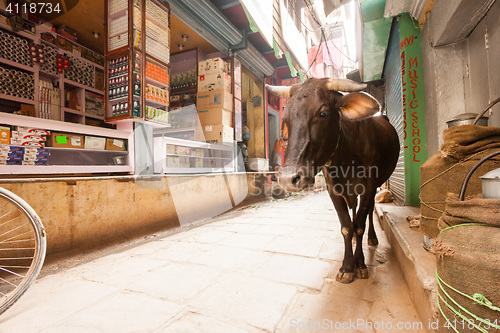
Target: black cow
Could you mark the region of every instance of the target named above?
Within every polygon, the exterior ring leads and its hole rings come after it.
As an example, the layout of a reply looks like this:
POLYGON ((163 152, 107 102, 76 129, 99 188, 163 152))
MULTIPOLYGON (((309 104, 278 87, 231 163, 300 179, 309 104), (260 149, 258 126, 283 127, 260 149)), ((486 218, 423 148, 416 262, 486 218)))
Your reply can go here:
MULTIPOLYGON (((285 152, 285 165, 278 175, 280 184, 287 190, 300 190, 313 185, 315 175, 322 169, 326 180, 328 191, 341 223, 341 231, 344 238, 345 252, 342 266, 337 276, 337 280, 343 283, 350 283, 356 278, 369 278, 362 249, 362 240, 365 229, 367 215, 373 211, 376 189, 388 179, 394 170, 398 159, 400 146, 397 133, 385 116, 374 115, 380 111, 379 103, 368 94, 359 91, 367 85, 344 79, 309 79, 303 83, 288 87, 277 87, 266 85, 268 90, 282 97, 290 97, 283 119, 288 131, 288 146, 285 152), (349 215, 349 208, 355 209, 359 196, 359 207, 352 219, 349 215), (356 247, 353 255, 352 237, 356 235, 356 247), (338 91, 353 92, 344 95, 338 91)), ((369 245, 378 245, 371 218, 368 239, 369 245)))

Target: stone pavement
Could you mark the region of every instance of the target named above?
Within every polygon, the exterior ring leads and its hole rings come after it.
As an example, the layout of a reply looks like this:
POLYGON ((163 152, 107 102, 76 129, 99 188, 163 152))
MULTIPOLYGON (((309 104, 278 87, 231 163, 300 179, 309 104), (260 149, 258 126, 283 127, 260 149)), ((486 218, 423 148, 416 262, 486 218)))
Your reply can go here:
POLYGON ((61 332, 215 332, 423 332, 398 265, 384 236, 377 223, 379 247, 364 247, 370 278, 345 285, 336 282, 335 278, 343 257, 343 244, 338 219, 326 191, 282 201, 272 201, 215 218, 208 223, 139 245, 39 279, 15 305, 0 317, 0 333, 61 332))

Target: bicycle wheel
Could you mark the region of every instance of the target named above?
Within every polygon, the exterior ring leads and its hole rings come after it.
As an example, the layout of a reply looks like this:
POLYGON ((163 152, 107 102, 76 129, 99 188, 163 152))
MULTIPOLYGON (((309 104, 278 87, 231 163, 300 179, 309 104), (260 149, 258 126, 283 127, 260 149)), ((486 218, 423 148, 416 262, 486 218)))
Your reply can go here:
POLYGON ((0 188, 0 314, 4 312, 18 300, 38 275, 44 262, 46 250, 46 242, 45 231, 40 219, 36 213, 26 202, 16 195, 6 189, 0 188))

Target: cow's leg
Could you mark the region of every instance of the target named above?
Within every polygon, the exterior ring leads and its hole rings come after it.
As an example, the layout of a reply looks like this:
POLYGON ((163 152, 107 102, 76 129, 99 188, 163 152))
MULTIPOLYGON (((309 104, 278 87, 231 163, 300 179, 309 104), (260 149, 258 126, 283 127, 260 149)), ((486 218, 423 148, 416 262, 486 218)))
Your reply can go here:
POLYGON ((353 224, 349 215, 349 210, 345 201, 344 198, 333 193, 330 196, 337 212, 341 225, 341 232, 343 236, 345 249, 344 250, 344 256, 342 265, 336 277, 337 281, 344 283, 350 283, 354 281, 355 275, 354 269, 355 265, 354 261, 352 241, 354 233, 353 224))
POLYGON ((336 210, 341 224, 341 230, 344 240, 345 249, 343 263, 336 277, 337 281, 344 283, 350 283, 355 280, 353 249, 352 248, 352 239, 354 234, 352 221, 349 215, 349 209, 344 198, 336 193, 333 189, 332 179, 326 175, 329 173, 324 172, 325 178, 327 185, 328 192, 336 210))
POLYGON ((369 191, 361 197, 360 204, 356 217, 353 223, 355 229, 356 237, 356 248, 354 254, 354 261, 356 277, 363 279, 368 279, 368 272, 367 268, 365 264, 363 250, 362 245, 362 241, 366 225, 366 220, 367 216, 371 211, 373 209, 374 191, 369 191))
POLYGON ((356 215, 357 206, 358 202, 358 199, 356 199, 356 200, 352 208, 351 207, 352 216, 352 220, 353 222, 356 215))
POLYGON ((372 207, 370 210, 369 215, 369 219, 368 238, 368 245, 373 246, 377 246, 378 244, 378 240, 374 227, 373 222, 374 206, 374 202, 372 203, 372 207))

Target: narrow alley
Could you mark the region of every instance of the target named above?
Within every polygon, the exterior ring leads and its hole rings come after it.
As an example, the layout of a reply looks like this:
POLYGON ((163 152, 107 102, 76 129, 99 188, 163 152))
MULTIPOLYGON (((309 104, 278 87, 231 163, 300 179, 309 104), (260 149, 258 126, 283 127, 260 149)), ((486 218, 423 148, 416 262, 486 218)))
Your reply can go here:
POLYGON ((285 200, 266 202, 220 216, 198 226, 163 237, 158 237, 134 247, 43 277, 37 281, 15 305, 0 317, 0 332, 219 332, 424 332, 414 308, 397 262, 377 221, 375 222, 380 243, 377 248, 365 246, 364 251, 370 275, 368 280, 357 280, 347 285, 338 283, 335 278, 343 257, 344 248, 337 217, 327 193, 323 191, 285 200))

